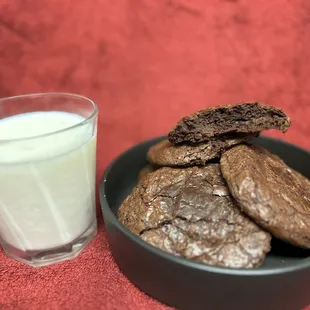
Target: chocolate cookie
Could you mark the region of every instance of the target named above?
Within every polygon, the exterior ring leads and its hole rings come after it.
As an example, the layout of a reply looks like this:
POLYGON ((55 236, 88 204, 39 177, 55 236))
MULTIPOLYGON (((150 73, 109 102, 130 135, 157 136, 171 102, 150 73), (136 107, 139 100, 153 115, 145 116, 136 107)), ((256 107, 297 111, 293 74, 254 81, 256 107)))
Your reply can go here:
POLYGON ((160 166, 188 166, 199 165, 197 166, 205 165, 209 161, 216 158, 219 158, 222 152, 233 146, 252 139, 258 136, 260 134, 256 134, 251 136, 245 135, 240 135, 235 137, 227 138, 223 138, 196 145, 189 145, 185 144, 179 145, 173 145, 167 140, 162 141, 151 147, 148 152, 147 157, 149 161, 153 164, 160 166))
POLYGON ((259 132, 263 130, 276 129, 286 132, 291 123, 289 117, 280 109, 258 103, 244 103, 240 104, 214 107, 202 110, 181 119, 177 124, 170 132, 168 136, 171 143, 176 144, 184 142, 199 143, 207 141, 214 137, 231 133, 248 133, 259 132))
POLYGON ((158 168, 150 164, 149 164, 147 165, 141 169, 138 176, 138 180, 139 182, 143 180, 146 176, 153 172, 158 168))
POLYGON ((245 213, 254 220, 262 227, 273 234, 277 238, 284 240, 292 244, 305 248, 310 248, 310 181, 300 174, 287 166, 282 160, 261 147, 255 146, 240 145, 229 150, 222 155, 221 162, 221 166, 222 172, 228 184, 231 193, 245 213))
POLYGON ((210 264, 235 268, 251 268, 260 266, 264 260, 265 255, 270 249, 271 235, 260 228, 239 210, 229 193, 221 174, 219 164, 209 164, 203 168, 193 167, 180 169, 164 167, 148 175, 133 191, 126 199, 121 206, 118 213, 119 220, 133 232, 147 242, 170 253, 190 259, 210 264))

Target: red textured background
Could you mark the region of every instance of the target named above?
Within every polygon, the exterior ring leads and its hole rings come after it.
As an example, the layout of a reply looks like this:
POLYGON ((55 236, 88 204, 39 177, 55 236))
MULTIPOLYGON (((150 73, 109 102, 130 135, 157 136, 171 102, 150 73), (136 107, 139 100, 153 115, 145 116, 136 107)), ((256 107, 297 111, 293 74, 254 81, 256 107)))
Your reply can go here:
MULTIPOLYGON (((120 0, 116 1, 100 0, 85 1, 81 0, 1 0, 0 5, 0 97, 24 93, 46 91, 65 91, 79 93, 90 97, 96 101, 100 109, 98 148, 98 179, 112 159, 127 148, 144 139, 165 133, 177 119, 185 114, 210 105, 256 100, 281 107, 290 114, 293 124, 284 139, 310 149, 310 103, 310 0, 258 0, 254 1, 240 0, 120 0)), ((167 309, 137 290, 121 274, 111 258, 102 223, 99 234, 87 249, 75 260, 40 269, 32 269, 9 259, 0 251, 0 309, 147 309, 167 309)))

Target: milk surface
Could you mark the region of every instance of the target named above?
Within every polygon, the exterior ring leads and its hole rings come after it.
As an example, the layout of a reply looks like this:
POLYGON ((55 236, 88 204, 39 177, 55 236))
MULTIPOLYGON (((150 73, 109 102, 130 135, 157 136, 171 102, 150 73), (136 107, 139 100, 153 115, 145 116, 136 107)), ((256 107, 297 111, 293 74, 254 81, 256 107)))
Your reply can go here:
POLYGON ((95 163, 96 141, 96 129, 90 122, 79 124, 85 120, 79 115, 62 112, 33 112, 3 119, 0 120, 0 237, 7 243, 21 250, 41 250, 55 248, 69 243, 84 233, 95 219, 95 163), (76 126, 65 131, 65 128, 77 125, 76 126), (48 134, 60 130, 54 134, 48 134))

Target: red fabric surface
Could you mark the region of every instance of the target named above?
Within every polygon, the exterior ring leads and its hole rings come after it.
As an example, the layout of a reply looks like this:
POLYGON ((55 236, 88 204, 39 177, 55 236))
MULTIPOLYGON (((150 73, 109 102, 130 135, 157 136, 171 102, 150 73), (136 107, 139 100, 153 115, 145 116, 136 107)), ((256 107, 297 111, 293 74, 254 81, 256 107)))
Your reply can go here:
MULTIPOLYGON (((166 132, 182 115, 210 105, 256 100, 281 107, 291 115, 293 125, 285 136, 279 133, 271 134, 310 149, 310 103, 310 22, 310 2, 302 0, 291 1, 275 0, 271 1, 223 0, 121 0, 117 1, 101 0, 86 1, 78 0, 49 0, 2 0, 0 4, 0 96, 43 91, 65 91, 79 93, 90 97, 96 101, 100 109, 98 145, 98 179, 112 159, 129 147, 140 141, 166 132)), ((23 265, 8 258, 0 251, 0 309, 147 309, 168 309, 141 293, 120 273, 109 252, 103 226, 101 221, 99 234, 81 255, 76 259, 53 266, 35 269, 23 265)))

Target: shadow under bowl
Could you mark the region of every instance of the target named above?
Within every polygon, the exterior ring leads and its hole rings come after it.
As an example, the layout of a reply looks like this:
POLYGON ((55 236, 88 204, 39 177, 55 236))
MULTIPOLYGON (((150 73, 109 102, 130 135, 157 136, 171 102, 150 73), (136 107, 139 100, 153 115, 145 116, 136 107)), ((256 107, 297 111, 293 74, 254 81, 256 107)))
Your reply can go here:
MULTIPOLYGON (((133 234, 117 220, 117 212, 122 202, 130 193, 136 184, 139 172, 146 164, 146 153, 150 147, 166 137, 160 137, 142 143, 135 146, 119 156, 107 169, 100 183, 100 201, 110 248, 117 264, 130 281, 147 294, 168 305, 183 309, 204 309, 219 310, 223 309, 252 310, 298 310, 310 303, 310 250, 299 249, 274 238, 272 242, 272 251, 267 255, 264 264, 258 269, 235 269, 212 266, 174 256, 164 252, 148 244, 133 234)), ((291 144, 275 139, 264 137, 259 137, 253 142, 264 147, 281 158, 291 167, 310 179, 310 153, 291 144)))

